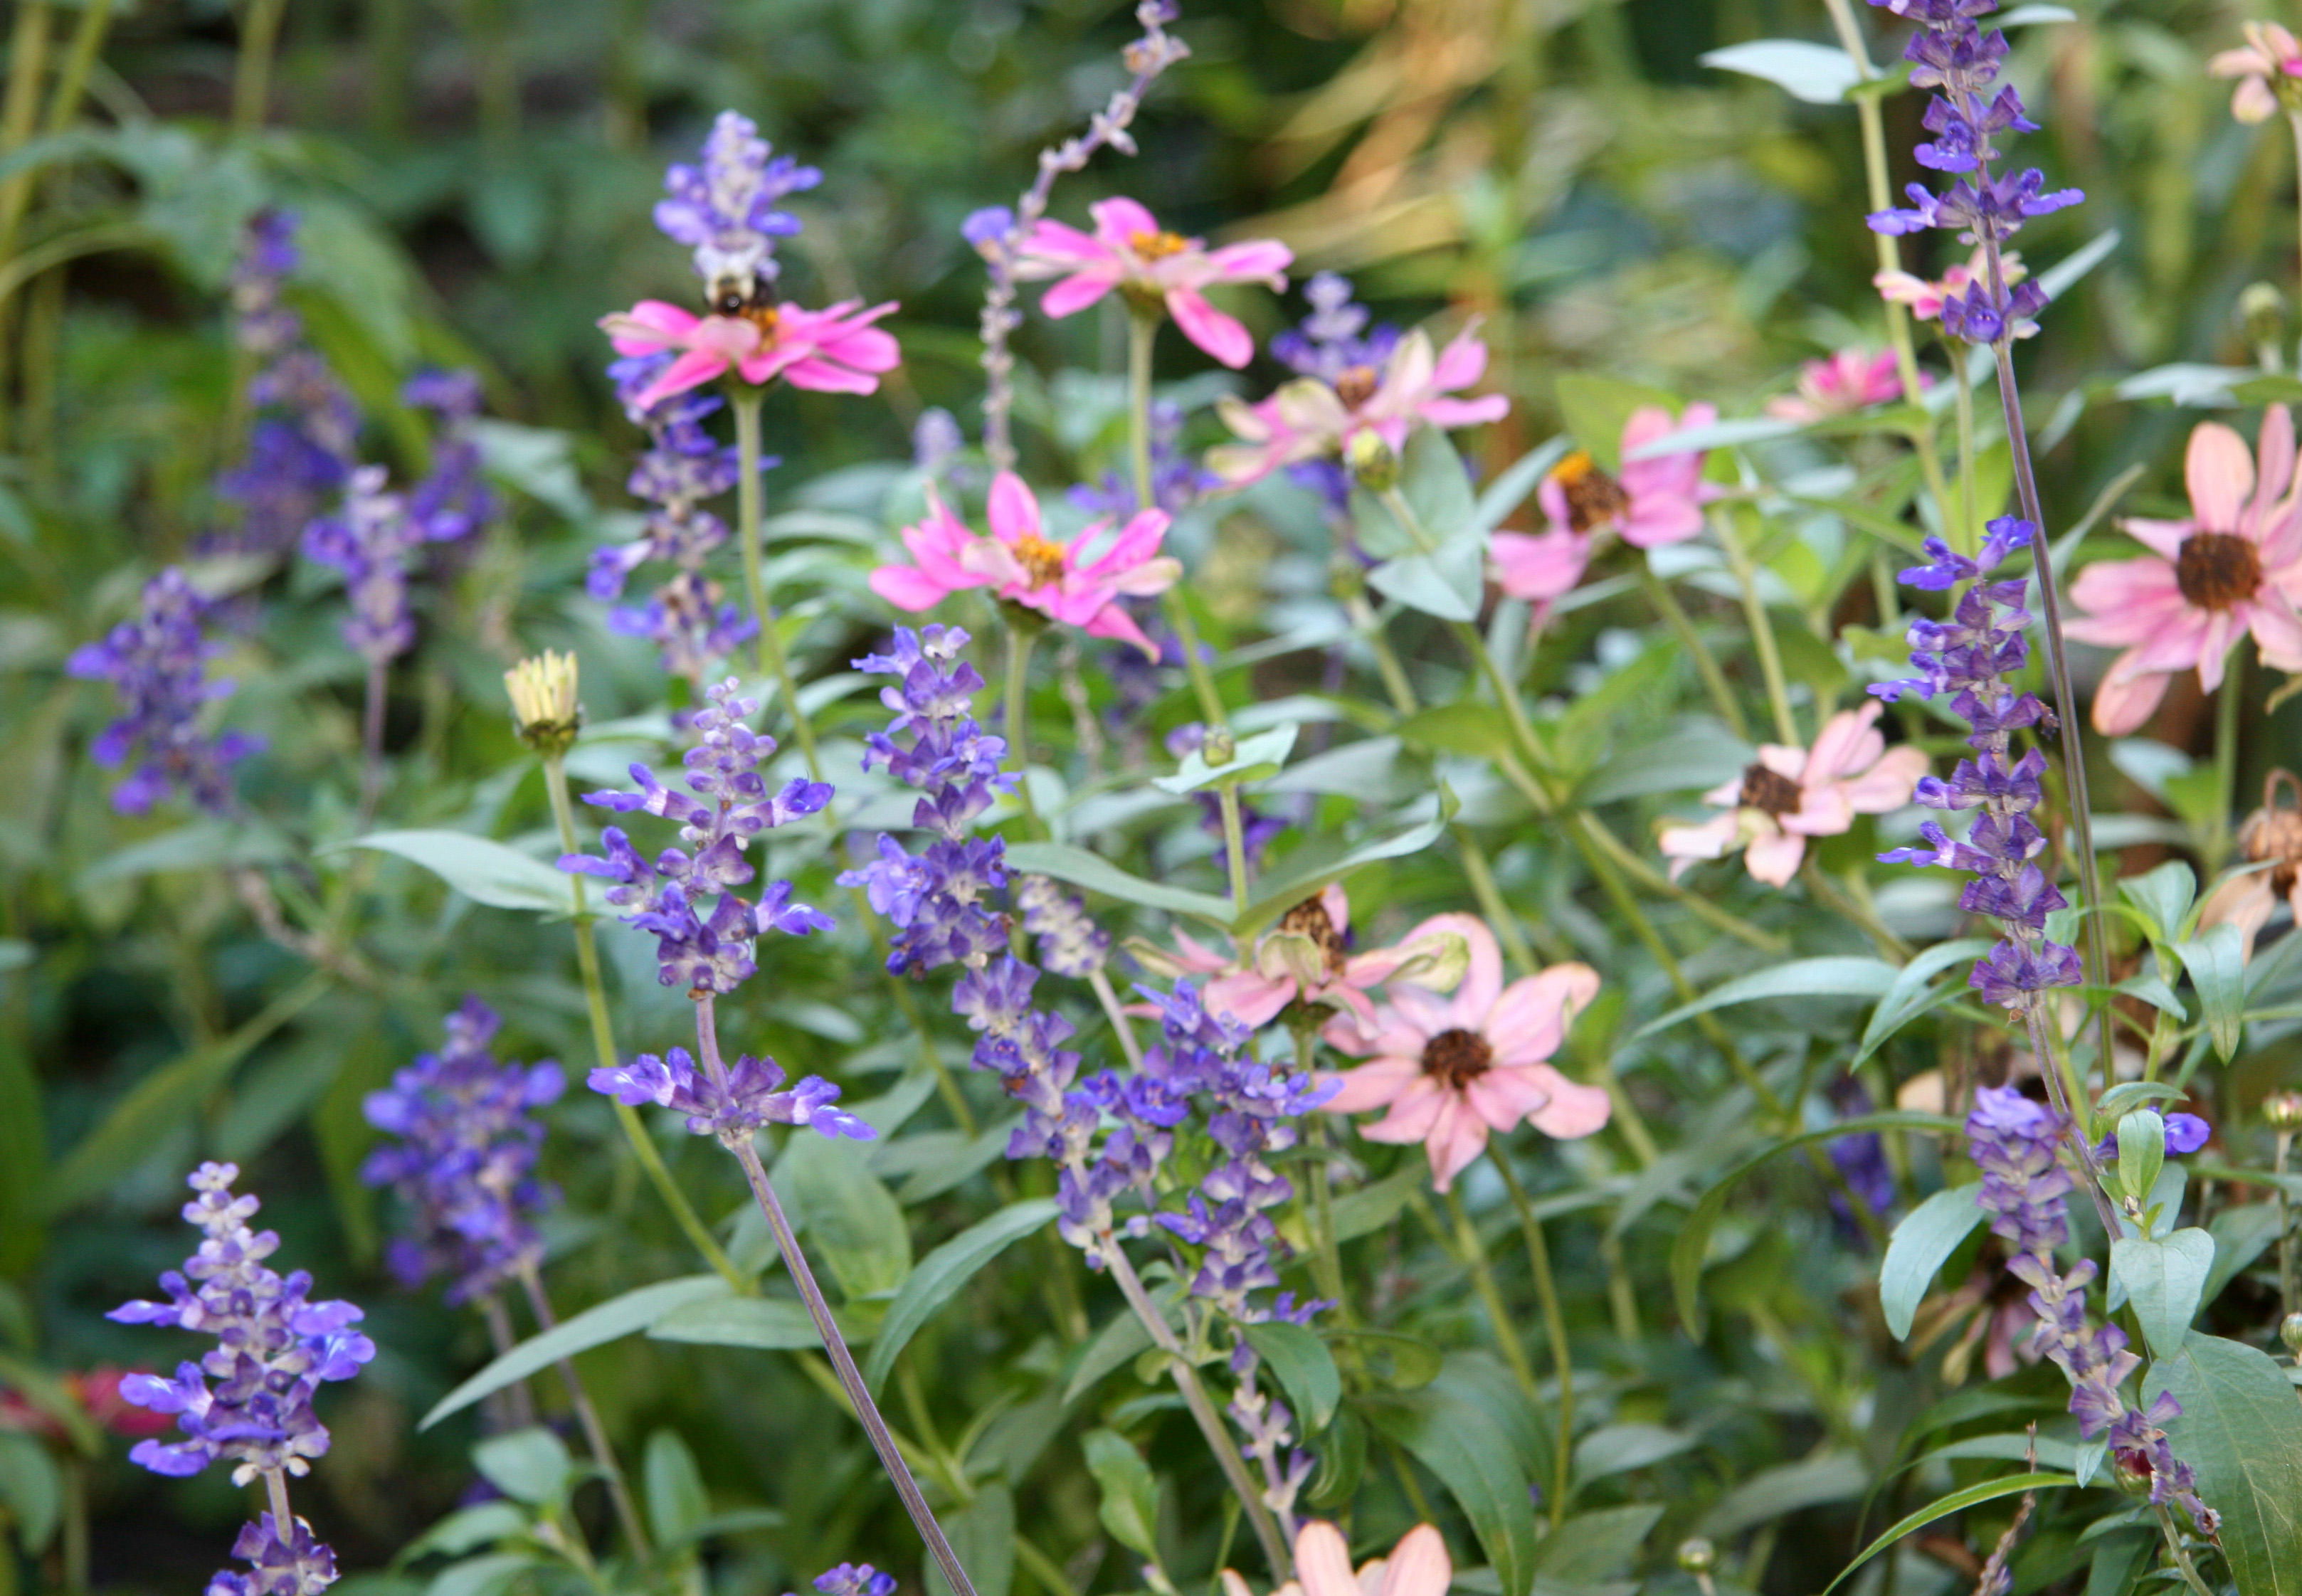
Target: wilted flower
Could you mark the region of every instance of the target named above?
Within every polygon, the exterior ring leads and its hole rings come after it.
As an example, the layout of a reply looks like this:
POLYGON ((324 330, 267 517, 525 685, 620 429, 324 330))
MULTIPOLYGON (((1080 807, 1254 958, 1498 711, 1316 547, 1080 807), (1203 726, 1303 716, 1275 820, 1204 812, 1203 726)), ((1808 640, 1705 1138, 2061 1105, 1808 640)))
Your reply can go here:
POLYGON ((72 677, 111 680, 124 711, 95 739, 89 753, 106 768, 133 763, 132 772, 112 790, 112 805, 122 814, 141 814, 171 791, 179 791, 210 812, 223 813, 231 804, 229 767, 263 746, 260 739, 233 731, 211 737, 198 724, 204 704, 228 697, 235 690, 230 678, 207 679, 206 663, 222 651, 201 632, 214 605, 194 587, 181 567, 169 567, 144 586, 138 617, 120 623, 101 641, 82 645, 69 657, 65 669, 72 677))
POLYGON ((660 300, 641 300, 630 311, 609 315, 599 321, 618 355, 629 357, 671 351, 677 357, 630 401, 641 409, 733 372, 745 383, 760 386, 780 378, 797 389, 867 395, 877 391, 878 376, 901 363, 896 340, 873 324, 899 307, 893 300, 863 310, 858 298, 811 312, 793 302, 746 307, 735 313, 701 316, 660 300))
POLYGON ((1181 573, 1180 561, 1159 554, 1170 517, 1158 508, 1138 511, 1102 547, 1110 521, 1096 522, 1066 544, 1046 537, 1038 500, 1019 475, 1003 471, 993 481, 988 500, 989 538, 975 533, 948 508, 930 486, 928 517, 902 533, 915 564, 880 566, 869 577, 872 591, 898 608, 916 612, 932 609, 954 592, 979 587, 1093 635, 1127 641, 1155 659, 1158 652, 1118 599, 1157 594, 1173 584, 1181 573))
POLYGON ((1870 355, 1856 349, 1843 349, 1821 360, 1807 362, 1801 368, 1795 394, 1780 396, 1767 402, 1766 412, 1776 418, 1807 424, 1850 415, 1902 396, 1895 351, 1887 349, 1870 355))
POLYGON ((2244 955, 2250 961, 2256 937, 2283 897, 2302 921, 2302 784, 2289 770, 2274 769, 2265 780, 2263 806, 2247 818, 2237 836, 2239 858, 2251 869, 2228 878, 2209 895, 2199 913, 2200 933, 2222 923, 2233 923, 2240 928, 2244 955), (2293 802, 2281 804, 2278 797, 2282 785, 2293 802))
POLYGON ((2193 515, 2179 522, 2123 517, 2121 527, 2155 552, 2135 560, 2096 562, 2082 571, 2071 587, 2071 601, 2088 614, 2066 623, 2065 633, 2078 641, 2123 648, 2096 690, 2091 718, 2097 729, 2112 736, 2134 732, 2156 710, 2171 674, 2196 667, 2204 692, 2220 688, 2228 653, 2240 635, 2251 632, 2264 663, 2287 672, 2302 669, 2302 490, 2296 483, 2296 436, 2288 407, 2275 405, 2265 413, 2257 444, 2259 464, 2239 433, 2216 422, 2194 428, 2186 455, 2186 477, 2193 515))
POLYGON ((1322 1034, 1339 1051, 1371 1061, 1331 1078, 1340 1088, 1323 1106, 1332 1113, 1358 1113, 1386 1107, 1385 1118, 1359 1130, 1370 1141, 1425 1143, 1437 1189, 1442 1191, 1483 1150, 1490 1131, 1506 1132, 1524 1120, 1554 1138, 1590 1136, 1608 1123, 1611 1106, 1604 1090, 1575 1083, 1546 1062, 1563 1044, 1571 1018, 1597 994, 1597 972, 1580 963, 1558 964, 1504 987, 1499 946, 1486 923, 1471 915, 1433 915, 1409 933, 1402 946, 1444 934, 1460 937, 1467 948, 1467 969, 1450 999, 1408 974, 1392 983, 1371 1028, 1348 1012, 1336 1015, 1322 1034))
POLYGON ((2248 21, 2242 26, 2247 46, 2216 54, 2208 63, 2208 71, 2215 77, 2239 79, 2231 104, 2232 115, 2242 123, 2258 123, 2269 119, 2282 106, 2290 110, 2302 105, 2302 45, 2288 29, 2273 21, 2248 21))
POLYGON ((1909 744, 1888 750, 1876 727, 1882 707, 1875 701, 1830 718, 1810 751, 1779 744, 1761 744, 1757 760, 1738 777, 1705 795, 1705 802, 1726 811, 1701 825, 1664 827, 1658 836, 1661 851, 1673 861, 1670 872, 1674 880, 1696 861, 1717 859, 1740 847, 1752 878, 1777 887, 1787 884, 1802 864, 1808 838, 1841 834, 1850 828, 1857 813, 1885 813, 1910 803, 1914 785, 1927 771, 1925 752, 1909 744))
POLYGON ((1489 543, 1498 581, 1507 595, 1535 602, 1553 601, 1575 588, 1605 534, 1615 533, 1641 550, 1683 542, 1698 535, 1703 525, 1703 505, 1717 498, 1722 490, 1702 480, 1704 453, 1698 449, 1640 458, 1644 450, 1676 432, 1710 425, 1718 418, 1714 407, 1695 403, 1677 418, 1661 406, 1641 406, 1627 420, 1620 441, 1619 475, 1608 474, 1585 449, 1571 452, 1547 474, 1537 493, 1549 525, 1544 533, 1495 533, 1489 543))
POLYGON ((1164 231, 1147 210, 1131 198, 1113 197, 1090 206, 1096 227, 1090 234, 1044 218, 1026 235, 1018 252, 1016 276, 1025 281, 1062 277, 1044 296, 1040 307, 1049 317, 1064 317, 1092 306, 1117 288, 1139 308, 1164 307, 1187 338, 1218 361, 1237 369, 1254 356, 1255 340, 1239 322, 1211 307, 1201 290, 1217 282, 1259 282, 1281 290, 1293 253, 1275 241, 1257 240, 1206 250, 1204 241, 1164 231))

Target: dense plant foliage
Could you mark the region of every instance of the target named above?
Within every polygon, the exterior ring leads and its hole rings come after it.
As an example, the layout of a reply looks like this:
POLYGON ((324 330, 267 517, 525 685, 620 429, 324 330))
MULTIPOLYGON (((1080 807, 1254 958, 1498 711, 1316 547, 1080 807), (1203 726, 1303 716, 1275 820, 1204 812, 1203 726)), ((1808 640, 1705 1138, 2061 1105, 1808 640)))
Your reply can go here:
POLYGON ((175 12, 18 0, 0 96, 1 688, 0 1591, 206 1588, 214 1596, 774 1595, 1573 1595, 2302 1589, 2302 1323, 2294 1237, 2302 1021, 2302 502, 2284 120, 2302 150, 2302 45, 2234 12, 1905 0, 1789 8, 1325 0, 1112 5, 470 5, 175 12))

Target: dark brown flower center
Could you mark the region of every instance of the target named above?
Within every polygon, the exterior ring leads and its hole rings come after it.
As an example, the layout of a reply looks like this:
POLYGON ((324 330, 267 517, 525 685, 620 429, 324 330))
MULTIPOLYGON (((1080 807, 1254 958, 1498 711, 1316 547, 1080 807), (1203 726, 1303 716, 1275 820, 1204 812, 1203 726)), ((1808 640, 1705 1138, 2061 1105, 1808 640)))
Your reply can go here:
POLYGON ((1801 807, 1801 790, 1796 781, 1760 762, 1753 762, 1743 771, 1738 799, 1740 806, 1757 809, 1774 817, 1794 812, 1801 807))
POLYGON ((1348 947, 1322 903, 1315 897, 1296 905, 1283 915, 1278 924, 1278 931, 1306 937, 1321 950, 1330 979, 1340 974, 1348 960, 1348 947))
POLYGON ((1630 499, 1618 482, 1599 467, 1587 450, 1575 450, 1566 457, 1550 473, 1550 478, 1561 487, 1567 500, 1570 530, 1579 534, 1619 518, 1630 507, 1630 499))
POLYGON ((1144 262, 1154 262, 1182 253, 1189 248, 1189 241, 1181 236, 1171 231, 1138 231, 1129 234, 1129 244, 1133 252, 1144 262))
POLYGON ((1374 368, 1363 365, 1348 367, 1337 379, 1334 384, 1335 393, 1348 409, 1357 409, 1373 397, 1379 384, 1379 376, 1374 368))
POLYGON ((2184 600, 2199 608, 2221 612, 2254 597, 2262 584, 2263 569, 2258 548, 2248 539, 2231 533, 2203 532, 2191 534, 2180 545, 2175 564, 2176 580, 2184 600))
POLYGON ((1032 586, 1037 587, 1060 582, 1064 573, 1064 546, 1031 534, 1024 534, 1012 547, 1011 552, 1024 567, 1032 586))
POLYGON ((1426 1043, 1420 1063, 1424 1074, 1436 1078, 1449 1088, 1460 1089, 1492 1067, 1492 1047, 1480 1034, 1458 1028, 1440 1032, 1426 1043))

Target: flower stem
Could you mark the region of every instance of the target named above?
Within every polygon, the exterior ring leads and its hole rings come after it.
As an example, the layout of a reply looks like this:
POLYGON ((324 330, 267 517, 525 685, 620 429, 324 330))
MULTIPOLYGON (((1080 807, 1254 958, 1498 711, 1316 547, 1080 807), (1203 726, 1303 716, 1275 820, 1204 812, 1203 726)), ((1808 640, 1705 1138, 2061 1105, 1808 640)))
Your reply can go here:
POLYGON ((1474 1288, 1486 1311, 1504 1359, 1531 1405, 1541 1406, 1539 1384, 1519 1340, 1517 1331, 1497 1284, 1484 1246, 1458 1191, 1450 1188, 1445 1195, 1454 1226, 1457 1244, 1471 1273, 1474 1288))
POLYGON ((1244 915, 1248 904, 1248 882, 1240 799, 1237 782, 1223 782, 1218 788, 1218 801, 1223 829, 1230 889, 1235 918, 1244 915))
POLYGON ((1029 667, 1037 633, 1029 624, 1018 621, 1011 606, 1007 612, 1005 678, 1004 683, 1004 729, 1018 773, 1016 790, 1028 824, 1035 836, 1045 837, 1048 831, 1037 809, 1029 781, 1028 707, 1029 667))
MULTIPOLYGON (((675 1182, 636 1109, 615 1101, 617 1117, 630 1147, 680 1229, 709 1264, 739 1295, 753 1295, 754 1284, 735 1267, 675 1182)), ((596 1057, 601 1067, 612 1069, 620 1063, 595 939, 594 922, 586 912, 583 878, 570 876, 574 906, 573 926, 579 971, 584 992, 596 1057)), ((551 754, 544 758, 545 785, 565 852, 580 851, 562 757, 551 754)))
POLYGON ((1716 659, 1667 584, 1642 560, 1638 571, 1642 590, 1686 649, 1720 717, 1735 737, 1748 742, 1749 734, 1745 718, 1716 659))
POLYGON ((1347 614, 1360 633, 1374 655, 1378 673, 1395 711, 1402 717, 1415 713, 1418 706, 1410 683, 1375 611, 1362 594, 1353 594, 1346 602, 1347 614))
POLYGON ((1555 1486, 1550 1506, 1554 1528, 1563 1522, 1570 1489, 1574 1430, 1574 1390, 1571 1357, 1563 1311, 1541 1221, 1503 1151, 1498 1147, 1491 1161, 1500 1175, 1516 1213, 1532 1267, 1551 1348, 1558 1391, 1555 1486))
POLYGON ((1170 1373, 1247 1516, 1263 1551, 1274 1583, 1292 1577, 1293 1570, 1287 1545, 1268 1507, 1254 1483, 1238 1448, 1197 1374, 1184 1348, 1147 1293, 1114 1236, 1106 1231, 1096 1240, 1115 1282, 1156 1346, 1168 1356, 1170 1373))
MULTIPOLYGON (((2281 1302, 2281 1323, 2294 1312, 2297 1285, 2289 1196, 2282 1184, 2277 1189, 2276 1198, 2280 1224, 2279 1267, 2281 1302)), ((2294 1138, 2290 1130, 2277 1131, 2273 1170, 2281 1176, 2286 1173, 2289 1155, 2294 1138)))
POLYGON ((774 679, 812 780, 823 780, 813 727, 801 703, 764 580, 762 545, 763 498, 760 477, 762 455, 760 418, 762 396, 760 390, 732 384, 731 407, 735 414, 738 454, 738 535, 748 601, 758 626, 756 656, 759 671, 774 679))
POLYGON ((1789 701, 1786 680, 1770 617, 1759 590, 1756 567, 1735 528, 1732 510, 1714 513, 1711 524, 1738 587, 1752 643, 1758 657, 1777 736, 1783 743, 1795 748, 1802 745, 1789 701))
POLYGON ((1970 556, 1979 550, 1980 531, 1978 520, 1978 487, 1976 418, 1972 388, 1969 380, 1966 357, 1969 347, 1963 340, 1952 340, 1953 378, 1955 400, 1960 480, 1959 491, 1960 522, 1950 529, 1949 542, 1953 549, 1970 556))
POLYGON ((2182 1541, 2170 1510, 2163 1504, 2154 1504, 2154 1510, 2169 1550, 2186 1584, 2198 1596, 2214 1596, 2214 1592, 2202 1578, 2182 1541))
MULTIPOLYGON (((651 1547, 609 1438, 571 1358, 560 1358, 557 1366, 592 1460, 601 1472, 628 1548, 642 1561, 651 1556, 651 1547)), ((524 1262, 517 1275, 541 1333, 550 1333, 559 1323, 534 1263, 524 1262)))
POLYGON ((2214 829, 2206 848, 2205 862, 2210 873, 2227 861, 2232 843, 2231 814, 2236 804, 2240 734, 2239 721, 2244 698, 2244 638, 2231 648, 2226 660, 2224 676, 2217 693, 2214 760, 2218 796, 2214 829))
MULTIPOLYGON (((2087 929, 2087 984, 2099 990, 2108 986, 2108 958, 2103 911, 2105 906, 2093 841, 2090 802, 2083 743, 2069 668, 2056 584, 2012 361, 2011 331, 1993 343, 2001 405, 2023 516, 2036 529, 2031 544, 2040 592, 2039 615, 2044 629, 2047 668, 2059 721, 2061 748, 2082 896, 2079 907, 2087 929)), ((2105 1090, 2114 1079, 2113 1024, 2107 1002, 2096 1004, 2101 1069, 2105 1090)), ((1987 260, 1994 299, 2004 304, 2007 291, 1996 237, 1986 236, 1987 260)))
POLYGON ((275 1533, 282 1542, 292 1542, 295 1518, 290 1499, 284 1470, 274 1468, 263 1471, 270 1508, 274 1519, 275 1533))
POLYGON ((375 805, 383 795, 383 710, 390 686, 387 667, 382 659, 369 659, 367 666, 367 692, 360 705, 360 781, 359 828, 365 832, 375 817, 375 805))
POLYGON ((1144 1060, 1139 1043, 1132 1031, 1131 1024, 1104 967, 1098 966, 1089 972, 1088 982, 1113 1028, 1123 1053, 1131 1067, 1138 1071, 1143 1068, 1144 1060))
MULTIPOLYGON (((1128 324, 1128 410, 1131 472, 1139 508, 1156 508, 1151 450, 1152 354, 1160 320, 1159 314, 1130 309, 1128 324)), ((1209 727, 1225 727, 1229 721, 1212 676, 1202 657, 1199 640, 1179 587, 1171 586, 1162 596, 1164 611, 1182 652, 1185 672, 1209 727)))
POLYGON ((1886 956, 1899 962, 1907 962, 1913 953, 1908 943, 1885 924, 1869 903, 1835 883, 1820 867, 1811 853, 1802 861, 1801 873, 1814 898, 1860 926, 1886 956))
POLYGON ((231 129, 235 134, 244 136, 256 131, 263 124, 269 108, 271 78, 278 35, 286 7, 286 0, 248 0, 236 58, 231 101, 231 129))
MULTIPOLYGON (((517 1340, 508 1311, 500 1296, 492 1290, 482 1295, 480 1305, 492 1349, 499 1358, 513 1350, 517 1340)), ((491 1416, 508 1417, 510 1428, 526 1428, 537 1421, 532 1390, 525 1377, 498 1394, 505 1398, 508 1414, 491 1416)))

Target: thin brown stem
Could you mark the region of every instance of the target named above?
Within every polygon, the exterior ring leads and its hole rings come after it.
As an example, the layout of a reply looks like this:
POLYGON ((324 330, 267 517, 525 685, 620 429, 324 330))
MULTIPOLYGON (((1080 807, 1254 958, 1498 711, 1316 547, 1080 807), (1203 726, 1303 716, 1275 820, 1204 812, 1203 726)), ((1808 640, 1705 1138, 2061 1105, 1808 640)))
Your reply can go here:
MULTIPOLYGON (((560 1358, 557 1365, 567 1396, 592 1457, 602 1474, 626 1542, 636 1558, 643 1560, 651 1555, 651 1548, 609 1437, 576 1369, 570 1358, 560 1358)), ((550 1333, 559 1323, 534 1263, 522 1264, 517 1275, 540 1332, 550 1333)))

